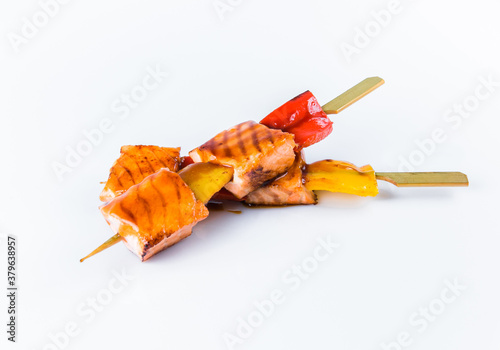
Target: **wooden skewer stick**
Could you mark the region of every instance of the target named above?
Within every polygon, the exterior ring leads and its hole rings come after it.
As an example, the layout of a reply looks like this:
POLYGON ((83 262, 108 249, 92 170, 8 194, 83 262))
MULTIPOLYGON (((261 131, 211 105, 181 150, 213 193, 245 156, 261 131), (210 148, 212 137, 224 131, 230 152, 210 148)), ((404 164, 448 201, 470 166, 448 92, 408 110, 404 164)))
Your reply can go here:
POLYGON ((322 108, 326 114, 336 114, 340 112, 357 101, 371 92, 380 86, 384 84, 384 80, 379 77, 371 77, 364 80, 337 97, 323 106, 322 108))
MULTIPOLYGON (((376 172, 375 175, 377 180, 381 180, 389 182, 398 187, 455 187, 468 186, 469 184, 467 176, 460 172, 376 172)), ((79 261, 82 262, 92 256, 122 241, 122 237, 118 234, 116 234, 84 258, 79 261)))
POLYGON ((460 172, 377 172, 376 175, 377 180, 381 180, 389 182, 398 187, 461 187, 469 185, 468 179, 466 175, 460 172))
POLYGON ((93 251, 88 255, 80 260, 80 262, 82 262, 92 256, 106 249, 107 249, 121 241, 122 241, 122 237, 118 234, 116 234, 109 239, 104 243, 93 251))

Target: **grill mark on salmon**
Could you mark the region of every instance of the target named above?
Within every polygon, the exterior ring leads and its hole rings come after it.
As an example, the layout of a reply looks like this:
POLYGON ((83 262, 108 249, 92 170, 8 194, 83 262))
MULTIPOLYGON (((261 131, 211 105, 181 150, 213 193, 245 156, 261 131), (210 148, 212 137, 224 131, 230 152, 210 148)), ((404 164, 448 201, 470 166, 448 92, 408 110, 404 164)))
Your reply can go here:
MULTIPOLYGON (((129 155, 127 154, 125 154, 125 156, 136 164, 137 168, 139 171, 142 179, 145 178, 145 177, 141 169, 141 167, 137 160, 129 155)), ((134 179, 134 184, 136 183, 134 179)), ((129 173, 130 175, 130 170, 129 173)))
POLYGON ((150 204, 149 203, 146 199, 142 197, 140 192, 140 187, 138 187, 137 192, 137 199, 142 203, 143 207, 144 208, 148 218, 147 222, 150 228, 152 226, 153 222, 153 221, 150 204))
POLYGON ((133 224, 137 224, 136 219, 134 214, 120 202, 120 206, 121 210, 125 213, 128 218, 133 224))
MULTIPOLYGON (((247 154, 247 153, 244 142, 243 143, 242 132, 242 128, 243 124, 240 124, 236 126, 237 133, 236 131, 236 135, 237 141, 238 146, 241 151, 242 154, 246 156, 247 154)), ((226 131, 225 135, 229 134, 226 131)))
POLYGON ((149 176, 140 183, 131 187, 128 191, 103 205, 100 209, 113 230, 123 238, 127 247, 144 261, 160 251, 176 243, 191 234, 192 228, 195 224, 208 216, 208 209, 195 196, 191 190, 177 173, 162 168, 157 172, 149 176))
POLYGON ((228 144, 229 137, 229 133, 228 132, 224 132, 223 135, 222 145, 223 149, 224 153, 223 151, 225 157, 232 157, 232 153, 231 149, 228 144))
POLYGON ((148 150, 154 155, 159 162, 164 168, 168 168, 167 164, 166 164, 160 156, 159 158, 155 150, 153 149, 148 150))
POLYGON ((189 153, 194 162, 209 162, 233 167, 234 171, 233 180, 226 185, 226 189, 233 193, 237 198, 242 198, 247 194, 261 186, 264 182, 272 179, 284 173, 293 164, 295 156, 293 150, 295 148, 294 135, 279 130, 271 129, 263 125, 249 121, 222 132, 189 153))
POLYGON ((269 140, 269 141, 272 145, 274 142, 274 136, 273 132, 269 129, 267 131, 267 136, 269 140))
POLYGON ((210 152, 215 152, 215 139, 211 139, 202 146, 199 148, 202 148, 210 152))
POLYGON ((150 173, 154 173, 155 171, 155 169, 149 160, 147 156, 145 156, 144 155, 143 160, 146 161, 149 167, 149 169, 150 173))
POLYGON ((250 130, 251 134, 252 143, 254 147, 257 151, 258 152, 262 152, 262 150, 259 142, 257 133, 255 131, 251 132, 250 130))
MULTIPOLYGON (((180 158, 177 162, 165 149, 161 148, 158 150, 163 154, 165 158, 169 158, 171 163, 173 164, 173 169, 168 169, 174 172, 177 172, 179 169, 180 158)), ((170 168, 169 164, 165 165, 166 168, 170 168)))
MULTIPOLYGON (((162 205, 162 209, 165 209, 167 206, 167 204, 164 198, 164 194, 159 190, 153 181, 150 181, 151 188, 155 191, 160 199, 162 205)), ((165 215, 165 210, 163 210, 162 221, 162 223, 165 223, 167 219, 165 215)))
POLYGON ((277 201, 281 200, 280 199, 279 195, 277 194, 279 193, 273 192, 273 198, 277 201))
MULTIPOLYGON (((178 187, 175 187, 175 190, 177 203, 181 203, 181 200, 182 196, 178 187)), ((182 208, 179 206, 177 206, 177 209, 179 217, 181 217, 182 213, 182 208)))
MULTIPOLYGON (((121 177, 116 175, 117 174, 112 174, 113 178, 114 178, 118 181, 119 187, 123 187, 121 188, 125 187, 122 182, 121 179, 121 177)), ((111 178, 111 175, 110 176, 111 178)))
POLYGON ((106 202, 122 194, 131 186, 139 183, 145 178, 162 168, 166 168, 173 171, 177 171, 179 166, 180 159, 179 154, 180 148, 168 148, 156 146, 142 146, 123 146, 121 149, 121 154, 110 170, 110 174, 105 186, 100 196, 101 201, 106 202))
POLYGON ((127 167, 123 165, 120 159, 120 157, 117 161, 119 166, 124 169, 129 176, 133 184, 137 184, 136 183, 133 176, 131 172, 127 167))

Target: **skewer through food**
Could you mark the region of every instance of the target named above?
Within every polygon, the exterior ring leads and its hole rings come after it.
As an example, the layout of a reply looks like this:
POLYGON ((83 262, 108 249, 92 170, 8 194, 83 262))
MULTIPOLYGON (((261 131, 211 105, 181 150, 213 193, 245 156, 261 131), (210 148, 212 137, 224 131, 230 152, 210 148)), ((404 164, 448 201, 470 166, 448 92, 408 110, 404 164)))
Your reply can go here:
POLYGON ((382 84, 382 79, 375 77, 366 79, 322 107, 311 93, 307 91, 278 108, 258 123, 251 121, 244 122, 220 133, 190 152, 188 156, 180 158, 180 148, 170 148, 154 146, 123 146, 119 157, 110 169, 110 175, 100 196, 104 204, 99 208, 115 235, 87 256, 82 261, 121 241, 144 262, 156 254, 190 235, 194 226, 210 214, 205 205, 211 200, 220 198, 242 201, 250 205, 304 205, 317 203, 316 191, 342 192, 362 196, 376 196, 378 192, 377 180, 388 181, 398 186, 468 186, 467 176, 458 172, 426 173, 376 173, 370 165, 359 167, 344 161, 327 160, 306 164, 303 149, 320 141, 332 133, 332 123, 326 114, 336 114, 382 84))

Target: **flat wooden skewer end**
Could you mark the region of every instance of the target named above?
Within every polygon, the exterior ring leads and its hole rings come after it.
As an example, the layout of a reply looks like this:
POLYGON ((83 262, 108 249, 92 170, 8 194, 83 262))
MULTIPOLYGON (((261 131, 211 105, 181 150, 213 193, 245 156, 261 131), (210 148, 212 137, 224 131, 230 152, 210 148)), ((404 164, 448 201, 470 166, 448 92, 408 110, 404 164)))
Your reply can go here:
POLYGON ((384 80, 379 77, 371 77, 364 80, 337 97, 323 106, 322 108, 326 114, 336 114, 340 112, 357 101, 371 92, 380 86, 384 84, 384 80))
POLYGON ((376 175, 377 180, 381 180, 389 182, 399 187, 465 187, 469 185, 468 179, 466 175, 460 172, 377 172, 376 175))

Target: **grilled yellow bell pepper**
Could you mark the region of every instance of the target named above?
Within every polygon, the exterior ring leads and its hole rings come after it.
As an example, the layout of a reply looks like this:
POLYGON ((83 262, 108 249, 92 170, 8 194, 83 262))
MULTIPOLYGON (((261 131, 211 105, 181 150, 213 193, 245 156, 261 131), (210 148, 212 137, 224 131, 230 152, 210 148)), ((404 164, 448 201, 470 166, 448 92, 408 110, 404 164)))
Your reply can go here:
POLYGON ((310 190, 324 190, 332 192, 348 193, 360 196, 376 196, 378 193, 378 189, 375 172, 370 165, 359 167, 347 162, 331 160, 323 160, 305 166, 304 179, 306 188, 310 190))
POLYGON ((233 177, 234 169, 231 167, 209 163, 196 163, 189 165, 178 172, 183 181, 188 185, 195 195, 196 198, 206 204, 212 197, 216 193, 224 187, 233 177))

